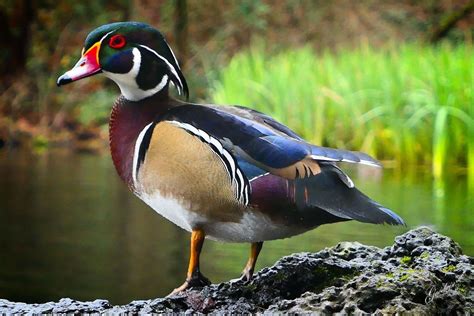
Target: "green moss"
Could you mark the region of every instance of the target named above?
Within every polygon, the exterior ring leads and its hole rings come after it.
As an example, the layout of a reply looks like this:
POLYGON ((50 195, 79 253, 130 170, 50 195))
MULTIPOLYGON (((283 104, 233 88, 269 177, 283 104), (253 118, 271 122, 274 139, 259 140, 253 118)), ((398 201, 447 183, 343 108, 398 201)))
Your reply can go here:
POLYGON ((382 278, 381 278, 377 281, 376 286, 378 288, 380 288, 384 286, 385 284, 385 280, 382 278))
POLYGON ((376 287, 379 288, 387 285, 387 281, 395 278, 395 276, 393 272, 389 272, 384 275, 381 275, 380 278, 376 284, 376 287))
POLYGON ((250 293, 254 292, 257 288, 258 287, 254 284, 248 284, 244 286, 244 291, 246 291, 250 293))
POLYGON ((420 256, 420 258, 425 259, 429 258, 430 256, 428 252, 426 251, 424 251, 420 256))
POLYGON ((412 277, 413 277, 414 274, 420 272, 420 270, 414 269, 399 269, 398 273, 397 274, 398 280, 401 282, 403 282, 407 280, 412 277))
POLYGON ((285 273, 278 272, 280 273, 277 273, 274 277, 275 280, 280 281, 284 280, 286 277, 285 273))
POLYGON ((459 284, 457 288, 460 293, 465 296, 466 296, 470 293, 470 289, 467 285, 463 284, 459 284))
POLYGON ((441 271, 445 273, 449 273, 454 271, 457 268, 453 265, 449 265, 447 266, 442 268, 441 271))
POLYGON ((317 266, 313 271, 314 274, 324 274, 329 272, 329 271, 326 266, 320 265, 321 266, 317 266))
POLYGON ((316 267, 313 271, 313 273, 319 281, 312 290, 313 292, 317 293, 330 286, 336 283, 337 280, 342 280, 346 281, 350 280, 361 273, 356 270, 352 270, 342 269, 337 267, 329 268, 326 266, 321 265, 316 267))
POLYGON ((409 264, 411 262, 412 258, 408 256, 405 256, 400 259, 400 263, 405 264, 409 264))
POLYGON ((410 276, 409 274, 404 274, 399 278, 400 282, 401 280, 402 282, 407 280, 410 276))
POLYGON ((356 276, 360 274, 355 272, 353 273, 344 275, 339 278, 343 279, 341 280, 348 281, 352 279, 356 276))

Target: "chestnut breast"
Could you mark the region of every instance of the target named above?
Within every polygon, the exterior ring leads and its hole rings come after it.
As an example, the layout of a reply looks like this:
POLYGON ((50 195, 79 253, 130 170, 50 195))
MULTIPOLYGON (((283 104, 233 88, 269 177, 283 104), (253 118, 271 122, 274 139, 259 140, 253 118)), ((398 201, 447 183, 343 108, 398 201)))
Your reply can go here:
POLYGON ((185 130, 167 121, 163 121, 154 126, 146 153, 137 173, 135 186, 139 197, 161 214, 185 229, 194 229, 209 222, 238 222, 243 214, 244 206, 236 200, 229 175, 226 170, 224 164, 208 145, 185 130), (176 221, 185 221, 188 223, 180 223, 176 221), (179 217, 177 220, 171 217, 179 217), (187 214, 176 214, 183 212, 187 214))

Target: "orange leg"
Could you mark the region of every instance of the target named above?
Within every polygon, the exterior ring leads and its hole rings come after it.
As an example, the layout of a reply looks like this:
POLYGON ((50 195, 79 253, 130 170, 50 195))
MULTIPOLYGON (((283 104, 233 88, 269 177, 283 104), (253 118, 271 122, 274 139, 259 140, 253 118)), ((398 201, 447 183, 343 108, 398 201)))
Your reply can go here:
POLYGON ((242 273, 241 280, 248 282, 252 279, 257 259, 263 245, 263 242, 256 242, 251 244, 251 249, 249 258, 245 267, 242 273))
POLYGON ((187 276, 185 282, 179 287, 173 290, 173 291, 170 295, 177 293, 192 287, 196 287, 208 285, 210 284, 210 281, 200 273, 199 266, 199 259, 205 237, 204 231, 200 229, 192 231, 191 237, 190 258, 188 267, 187 276))

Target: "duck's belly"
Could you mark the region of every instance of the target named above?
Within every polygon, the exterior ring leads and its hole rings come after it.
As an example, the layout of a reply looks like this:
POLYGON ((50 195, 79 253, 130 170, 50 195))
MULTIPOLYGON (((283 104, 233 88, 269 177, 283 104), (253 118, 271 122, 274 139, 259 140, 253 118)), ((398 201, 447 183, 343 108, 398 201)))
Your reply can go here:
POLYGON ((187 201, 181 201, 177 199, 163 196, 162 194, 156 193, 152 195, 143 194, 138 196, 154 210, 168 220, 180 227, 190 232, 194 229, 200 228, 204 230, 207 238, 220 241, 231 242, 253 242, 287 238, 305 232, 307 229, 276 223, 272 222, 268 217, 256 210, 251 208, 247 208, 242 211, 239 218, 231 217, 227 221, 223 216, 219 219, 207 217, 205 211, 201 212, 196 212, 196 206, 187 201))
POLYGON ((273 223, 268 217, 257 211, 251 209, 246 211, 239 222, 220 222, 208 227, 207 231, 211 239, 229 242, 254 242, 272 240, 286 238, 305 232, 308 229, 301 229, 300 227, 288 226, 281 224, 273 223))

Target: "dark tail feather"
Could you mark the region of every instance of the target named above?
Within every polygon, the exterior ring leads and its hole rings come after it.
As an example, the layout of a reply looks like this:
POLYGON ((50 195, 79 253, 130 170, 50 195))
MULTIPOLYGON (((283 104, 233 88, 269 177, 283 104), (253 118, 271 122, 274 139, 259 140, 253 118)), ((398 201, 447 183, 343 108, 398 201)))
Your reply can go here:
POLYGON ((357 189, 348 187, 340 178, 335 167, 330 165, 321 165, 321 173, 313 177, 295 180, 296 191, 308 193, 304 195, 304 198, 296 199, 297 206, 302 209, 309 206, 317 207, 335 216, 346 219, 352 219, 363 222, 379 224, 386 223, 392 225, 405 225, 404 220, 392 211, 384 207, 371 199, 357 189))

